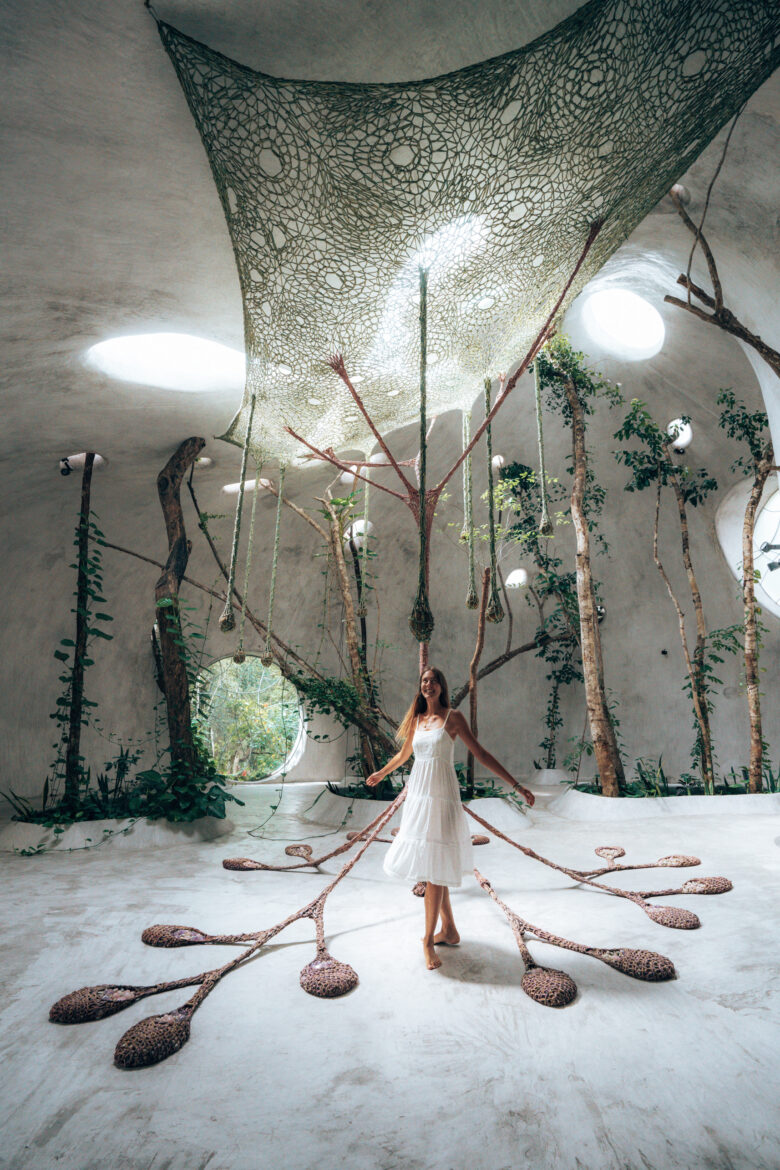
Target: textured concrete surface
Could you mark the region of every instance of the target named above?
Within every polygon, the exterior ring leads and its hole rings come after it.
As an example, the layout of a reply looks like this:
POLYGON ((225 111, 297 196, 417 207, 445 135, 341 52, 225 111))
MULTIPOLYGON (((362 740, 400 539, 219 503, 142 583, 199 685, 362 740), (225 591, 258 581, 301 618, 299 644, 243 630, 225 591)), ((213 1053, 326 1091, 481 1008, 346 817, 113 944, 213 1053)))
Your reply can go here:
MULTIPOLYGON (((241 347, 243 314, 228 235, 207 161, 176 78, 143 4, 8 0, 0 36, 4 82, 3 138, 5 291, 2 296, 4 458, 0 467, 5 555, 14 566, 4 585, 8 615, 1 650, 15 672, 0 714, 4 784, 29 797, 39 792, 52 755, 46 729, 59 689, 53 650, 70 631, 72 538, 79 479, 57 474, 60 456, 93 446, 111 461, 94 480, 94 507, 109 539, 160 560, 168 548, 154 486, 157 473, 184 436, 221 434, 238 404, 233 391, 190 394, 112 381, 83 364, 86 347, 116 333, 180 330, 241 347)), ((514 0, 310 0, 230 0, 170 0, 159 5, 160 15, 224 52, 277 75, 372 81, 431 75, 488 57, 535 37, 579 6, 577 0, 532 4, 514 0)), ((683 669, 674 612, 651 560, 652 500, 623 493, 624 475, 611 458, 618 419, 603 411, 589 430, 597 475, 609 490, 605 528, 612 555, 597 562, 608 614, 603 630, 608 684, 620 703, 621 730, 631 757, 660 755, 671 774, 688 764, 690 715, 679 691, 683 669)), ((716 426, 718 388, 731 385, 755 408, 761 401, 757 375, 736 342, 662 302, 687 263, 691 240, 665 199, 613 259, 610 275, 653 301, 665 319, 668 342, 656 359, 631 364, 606 358, 604 371, 649 403, 662 421, 690 412, 696 434, 691 458, 712 470, 725 492, 739 478, 729 470, 735 453, 716 426)), ((730 306, 771 341, 778 294, 776 209, 780 74, 752 97, 737 127, 708 212, 707 233, 719 259, 730 306)), ((107 550, 105 581, 115 640, 101 647, 88 683, 108 735, 145 746, 144 767, 151 764, 156 687, 149 641, 156 568, 107 550)), ((417 661, 407 622, 416 581, 414 528, 407 513, 374 491, 371 514, 376 525, 385 701, 393 717, 401 714, 417 661)), ((547 691, 544 663, 525 653, 482 684, 479 725, 500 759, 518 770, 538 756, 547 691)), ((461 684, 473 649, 474 617, 464 610, 467 558, 456 542, 462 520, 459 484, 440 508, 432 550, 435 659, 461 684)), ((282 534, 277 615, 278 632, 311 653, 323 607, 320 551, 306 526, 287 516, 282 534)), ((738 589, 711 529, 718 496, 692 516, 692 539, 711 629, 740 620, 738 589)), ((531 381, 526 379, 498 417, 494 450, 534 466, 537 457, 531 381)), ((728 662, 718 711, 719 757, 724 768, 747 759, 746 718, 737 662, 728 662)), ((211 471, 198 473, 200 507, 211 513, 229 513, 233 503, 219 489, 238 477, 239 451, 210 441, 211 471)), ((260 500, 250 602, 261 615, 267 606, 275 502, 260 500)), ((431 441, 430 476, 440 475, 460 448, 461 418, 453 411, 438 420, 431 441)), ((345 739, 326 747, 310 740, 299 768, 300 779, 342 776, 345 739)), ((683 178, 697 218, 721 151, 722 134, 683 178)), ((294 501, 308 505, 328 485, 328 471, 312 466, 291 471, 287 482, 294 501)), ((582 690, 572 687, 564 698, 560 761, 583 726, 582 690)), ((217 575, 186 500, 194 578, 212 585, 217 575)), ((562 475, 571 441, 556 419, 547 419, 548 472, 562 475)), ((518 596, 514 602, 517 644, 533 636, 536 614, 518 596)), ((664 513, 660 542, 673 575, 679 560, 671 514, 664 513)), ((113 749, 97 736, 85 736, 85 753, 95 775, 113 749)), ((780 688, 766 685, 766 734, 780 721, 780 688)), ((388 436, 399 457, 416 454, 414 427, 388 436)), ((767 615, 766 663, 779 660, 780 625, 767 615)), ((212 612, 206 654, 232 653, 235 643, 216 633, 212 612)), ((506 626, 488 628, 484 662, 503 649, 506 626)), ((233 521, 212 521, 223 550, 229 546, 233 521)), ((209 608, 192 589, 193 617, 205 625, 209 608)), ((574 563, 570 527, 558 533, 565 560, 574 563)), ((338 674, 336 655, 326 638, 322 662, 338 674)), ((482 455, 476 459, 477 496, 485 489, 482 455)), ((780 401, 774 378, 763 387, 767 401, 780 401)), ((377 614, 370 606, 369 635, 377 633, 377 614)))
POLYGON ((527 819, 513 813, 520 839, 555 859, 586 867, 598 844, 622 844, 630 860, 649 861, 673 851, 696 853, 704 862, 698 870, 646 871, 624 877, 636 889, 678 884, 669 877, 723 874, 735 882, 725 896, 666 899, 700 914, 701 931, 666 931, 629 904, 581 887, 497 842, 476 851, 477 864, 508 903, 535 923, 592 945, 625 945, 658 950, 674 960, 679 979, 666 985, 638 983, 587 957, 531 943, 537 961, 564 969, 576 980, 580 994, 570 1007, 558 1011, 537 1006, 519 989, 522 967, 507 922, 472 881, 453 897, 463 945, 445 952, 439 972, 427 973, 420 956, 422 903, 381 875, 383 845, 376 845, 329 901, 325 920, 331 952, 358 970, 360 986, 342 1001, 311 1000, 298 987, 298 970, 313 957, 310 924, 296 924, 257 960, 226 979, 195 1016, 191 1041, 166 1063, 146 1071, 121 1072, 111 1065, 114 1043, 133 1022, 184 1000, 178 991, 104 1021, 70 1028, 49 1025, 46 1010, 57 997, 82 985, 111 981, 143 983, 194 972, 217 961, 224 949, 163 951, 142 947, 140 931, 157 920, 222 931, 270 925, 312 897, 326 882, 325 874, 235 874, 219 867, 225 854, 280 858, 289 840, 339 841, 333 826, 301 819, 314 794, 296 785, 256 839, 247 833, 266 819, 276 796, 257 789, 231 838, 128 856, 106 847, 80 854, 5 859, 1 1095, 5 1170, 247 1170, 253 1168, 383 1170, 510 1170, 777 1170, 780 1158, 777 1100, 777 878, 780 823, 776 815, 636 819, 618 825, 564 820, 544 811, 549 792, 527 819))

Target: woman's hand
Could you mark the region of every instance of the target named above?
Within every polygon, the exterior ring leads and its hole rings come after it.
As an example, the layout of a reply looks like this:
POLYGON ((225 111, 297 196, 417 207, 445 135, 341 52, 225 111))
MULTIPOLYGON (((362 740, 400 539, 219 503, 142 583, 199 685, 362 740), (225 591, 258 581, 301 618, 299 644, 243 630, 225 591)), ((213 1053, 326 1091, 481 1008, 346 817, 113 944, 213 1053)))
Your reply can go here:
POLYGON ((369 787, 373 787, 380 783, 384 778, 381 772, 374 772, 367 778, 366 783, 369 787))
POLYGON ((529 806, 533 806, 535 802, 535 797, 529 790, 515 781, 514 782, 514 786, 516 790, 522 797, 529 806))

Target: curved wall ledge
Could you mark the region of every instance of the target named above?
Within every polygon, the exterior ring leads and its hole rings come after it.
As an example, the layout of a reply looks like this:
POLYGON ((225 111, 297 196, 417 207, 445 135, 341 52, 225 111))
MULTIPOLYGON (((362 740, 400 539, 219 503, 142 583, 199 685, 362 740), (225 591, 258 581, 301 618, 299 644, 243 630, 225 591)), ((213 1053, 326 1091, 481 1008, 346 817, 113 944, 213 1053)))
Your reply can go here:
POLYGON ((231 820, 212 817, 204 817, 188 823, 125 819, 82 822, 69 826, 59 835, 53 829, 30 823, 11 821, 0 827, 0 852, 17 852, 55 849, 59 851, 81 850, 110 845, 111 849, 137 850, 209 841, 229 834, 236 828, 231 820))
POLYGON ((692 795, 686 796, 611 799, 571 789, 550 801, 545 811, 567 820, 578 821, 620 822, 642 819, 687 816, 721 816, 750 815, 763 816, 780 814, 780 793, 767 793, 721 796, 692 795))

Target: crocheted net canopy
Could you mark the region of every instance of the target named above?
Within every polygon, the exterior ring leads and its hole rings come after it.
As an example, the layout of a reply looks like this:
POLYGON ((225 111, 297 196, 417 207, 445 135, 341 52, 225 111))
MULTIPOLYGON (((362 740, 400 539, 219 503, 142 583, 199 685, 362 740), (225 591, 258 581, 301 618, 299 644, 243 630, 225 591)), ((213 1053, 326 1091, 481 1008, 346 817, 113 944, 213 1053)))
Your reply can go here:
POLYGON ((780 6, 763 0, 594 0, 523 49, 429 80, 398 84, 357 84, 284 80, 250 70, 161 22, 157 23, 204 142, 228 223, 243 293, 247 371, 244 401, 223 438, 243 444, 251 395, 258 395, 251 444, 255 452, 288 457, 300 448, 282 429, 288 423, 316 445, 366 449, 373 441, 348 392, 324 362, 333 351, 344 353, 347 369, 380 431, 417 418, 419 364, 418 267, 428 267, 428 411, 469 406, 486 376, 513 368, 536 335, 576 262, 594 218, 606 223, 568 296, 571 300, 773 69, 780 58, 780 6))

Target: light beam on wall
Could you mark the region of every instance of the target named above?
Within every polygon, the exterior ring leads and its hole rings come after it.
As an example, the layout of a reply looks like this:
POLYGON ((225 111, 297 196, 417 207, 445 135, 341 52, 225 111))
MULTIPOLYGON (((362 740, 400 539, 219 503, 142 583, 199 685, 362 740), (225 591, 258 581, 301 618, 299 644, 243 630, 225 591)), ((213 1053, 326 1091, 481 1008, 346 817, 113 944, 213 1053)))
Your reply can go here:
POLYGON ((617 357, 630 361, 647 359, 658 353, 662 347, 665 336, 665 328, 660 314, 648 301, 628 289, 608 288, 593 293, 583 305, 582 320, 592 339, 599 345, 617 357))
POLYGON ((173 391, 202 392, 225 390, 234 393, 243 389, 245 374, 245 353, 219 343, 188 334, 162 332, 114 337, 92 346, 86 353, 87 363, 113 378, 173 391))

